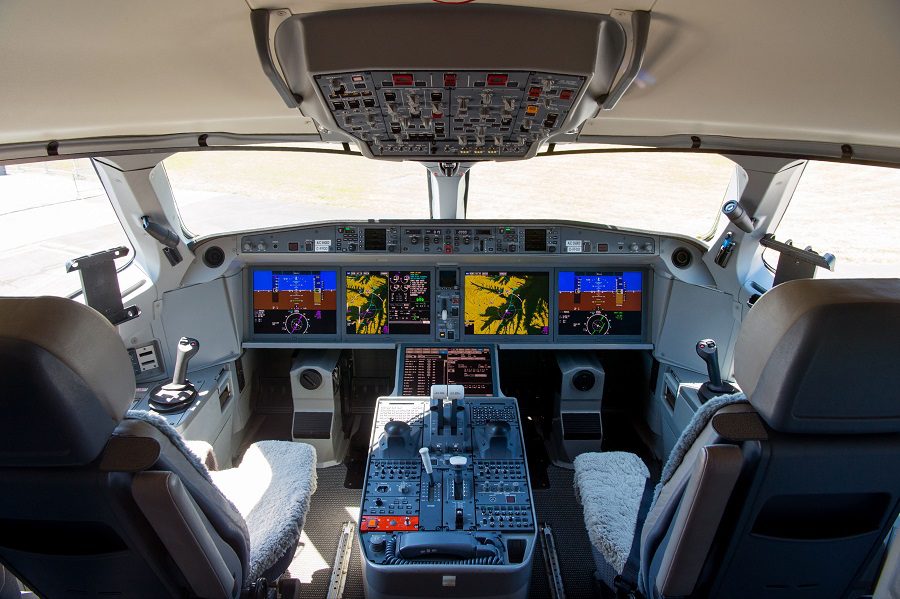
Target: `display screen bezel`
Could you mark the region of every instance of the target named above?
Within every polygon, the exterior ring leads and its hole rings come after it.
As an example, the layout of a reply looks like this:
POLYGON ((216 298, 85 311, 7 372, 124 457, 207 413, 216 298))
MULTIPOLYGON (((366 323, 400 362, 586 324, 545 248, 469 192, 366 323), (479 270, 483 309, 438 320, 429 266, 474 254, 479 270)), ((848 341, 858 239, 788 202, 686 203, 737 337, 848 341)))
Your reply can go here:
POLYGON ((553 329, 555 341, 559 343, 582 343, 592 342, 601 345, 610 343, 645 342, 648 336, 650 283, 649 270, 641 267, 619 266, 591 268, 557 267, 554 271, 554 296, 555 304, 553 329), (560 292, 559 275, 563 272, 586 272, 602 274, 607 274, 613 272, 636 272, 641 274, 641 329, 639 334, 627 335, 588 335, 564 334, 560 332, 559 321, 560 316, 559 301, 560 292))
POLYGON ((340 297, 342 310, 340 316, 338 327, 343 339, 350 341, 369 340, 387 340, 395 338, 402 339, 434 339, 436 332, 436 272, 433 267, 425 268, 418 266, 403 266, 391 265, 387 268, 383 265, 372 265, 340 269, 340 279, 339 284, 343 290, 340 297), (353 272, 393 272, 416 271, 429 273, 429 304, 431 308, 431 321, 428 333, 403 333, 369 334, 350 333, 346 331, 347 296, 346 281, 347 274, 353 272))
MULTIPOLYGON (((488 349, 491 357, 493 395, 485 396, 481 395, 471 396, 476 398, 497 397, 505 397, 500 387, 499 364, 497 345, 492 343, 470 343, 405 343, 399 344, 397 351, 394 395, 398 396, 402 393, 403 377, 405 365, 405 356, 407 348, 463 349, 467 348, 488 349)), ((412 397, 423 397, 421 396, 408 396, 412 397)))
POLYGON ((258 340, 334 340, 339 339, 342 320, 342 269, 336 266, 329 267, 327 266, 313 267, 307 264, 301 265, 262 265, 254 266, 248 269, 247 284, 247 295, 248 307, 245 309, 248 333, 251 339, 258 340), (287 332, 277 333, 257 333, 255 328, 254 307, 254 278, 256 273, 261 271, 308 272, 322 272, 331 271, 336 273, 336 331, 332 333, 326 333, 292 334, 287 332))
POLYGON ((504 268, 493 265, 460 265, 460 305, 459 332, 460 338, 473 343, 477 341, 486 342, 493 342, 515 340, 525 343, 541 343, 552 342, 555 337, 553 319, 556 313, 555 268, 524 267, 504 268), (467 274, 473 272, 503 272, 544 273, 548 274, 548 333, 544 335, 507 335, 467 333, 465 324, 467 299, 465 288, 467 274))

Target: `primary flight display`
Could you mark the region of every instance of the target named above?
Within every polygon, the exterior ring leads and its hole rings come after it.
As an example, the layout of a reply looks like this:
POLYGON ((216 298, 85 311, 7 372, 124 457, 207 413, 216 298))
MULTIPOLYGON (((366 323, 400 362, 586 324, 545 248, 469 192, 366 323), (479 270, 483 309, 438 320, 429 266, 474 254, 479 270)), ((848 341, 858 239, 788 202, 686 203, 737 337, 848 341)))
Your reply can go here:
POLYGON ((333 270, 302 271, 294 270, 261 270, 254 270, 252 276, 253 328, 254 334, 287 334, 292 335, 315 334, 335 334, 337 330, 337 272, 333 270))
POLYGON ((464 273, 464 334, 469 335, 549 335, 549 316, 550 276, 548 272, 528 271, 484 271, 464 273))
POLYGON ((639 271, 558 271, 558 334, 562 336, 585 335, 642 336, 643 319, 643 273, 639 271))

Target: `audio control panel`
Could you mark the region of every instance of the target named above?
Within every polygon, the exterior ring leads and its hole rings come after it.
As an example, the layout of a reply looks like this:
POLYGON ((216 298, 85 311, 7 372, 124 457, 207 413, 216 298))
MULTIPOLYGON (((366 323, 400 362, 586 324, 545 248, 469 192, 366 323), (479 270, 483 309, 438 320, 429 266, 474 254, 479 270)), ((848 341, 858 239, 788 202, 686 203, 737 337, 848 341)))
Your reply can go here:
POLYGON ((516 254, 539 255, 582 255, 591 254, 614 255, 655 255, 658 251, 658 237, 610 229, 602 226, 575 226, 536 223, 527 225, 484 223, 469 221, 427 221, 418 223, 350 223, 328 226, 318 225, 245 235, 241 238, 240 249, 245 254, 339 254, 468 255, 507 255, 516 254))
POLYGON ((413 397, 394 396, 378 398, 358 529, 366 565, 395 567, 445 564, 509 566, 517 567, 529 559, 536 535, 536 525, 518 408, 515 399, 502 397, 465 397, 461 392, 456 397, 451 394, 413 397))
POLYGON ((363 71, 316 75, 315 80, 337 127, 359 140, 376 157, 429 157, 437 159, 522 158, 537 144, 562 129, 584 85, 585 77, 553 73, 522 71, 363 71))

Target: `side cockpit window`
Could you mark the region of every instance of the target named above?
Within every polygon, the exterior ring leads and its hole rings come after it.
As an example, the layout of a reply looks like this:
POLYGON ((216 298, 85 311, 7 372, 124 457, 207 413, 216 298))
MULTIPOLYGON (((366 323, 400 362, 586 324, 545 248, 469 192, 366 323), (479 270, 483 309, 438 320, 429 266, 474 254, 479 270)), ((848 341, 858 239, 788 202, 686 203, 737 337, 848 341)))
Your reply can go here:
POLYGON ((123 245, 129 248, 129 255, 122 259, 123 266, 132 256, 132 248, 94 168, 88 159, 78 159, 0 166, 0 296, 21 296, 44 295, 70 296, 81 290, 78 272, 67 273, 65 265, 68 260, 123 245))

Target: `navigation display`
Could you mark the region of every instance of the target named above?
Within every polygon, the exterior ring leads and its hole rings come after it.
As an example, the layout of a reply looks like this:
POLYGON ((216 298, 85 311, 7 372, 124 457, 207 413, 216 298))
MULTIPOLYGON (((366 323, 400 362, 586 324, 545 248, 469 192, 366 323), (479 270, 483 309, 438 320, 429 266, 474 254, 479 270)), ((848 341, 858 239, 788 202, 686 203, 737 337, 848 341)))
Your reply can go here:
POLYGON ((464 283, 464 331, 466 335, 549 335, 549 272, 492 271, 488 272, 466 272, 464 283))
POLYGON ((572 335, 593 335, 642 336, 642 307, 643 275, 642 271, 613 271, 605 272, 559 271, 558 276, 558 332, 559 336, 572 335))
POLYGON ((377 334, 404 335, 431 335, 431 273, 427 271, 347 271, 346 276, 346 332, 350 334, 373 335, 377 334))
POLYGON ((464 386, 466 396, 494 396, 492 356, 490 348, 462 347, 449 348, 431 347, 406 347, 404 356, 402 380, 402 396, 429 396, 432 384, 459 384, 464 386))
POLYGON ((337 334, 337 271, 329 271, 258 270, 252 272, 253 330, 254 334, 278 334, 291 335, 314 334, 337 334))

